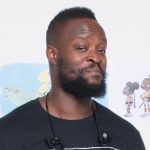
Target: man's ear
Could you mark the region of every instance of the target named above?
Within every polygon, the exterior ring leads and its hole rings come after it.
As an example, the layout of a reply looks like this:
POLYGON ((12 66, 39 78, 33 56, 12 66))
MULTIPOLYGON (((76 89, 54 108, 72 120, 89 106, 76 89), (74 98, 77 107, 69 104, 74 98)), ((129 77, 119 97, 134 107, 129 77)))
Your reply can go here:
POLYGON ((50 63, 55 64, 56 62, 57 53, 57 49, 53 46, 52 45, 48 45, 46 52, 47 57, 50 63))

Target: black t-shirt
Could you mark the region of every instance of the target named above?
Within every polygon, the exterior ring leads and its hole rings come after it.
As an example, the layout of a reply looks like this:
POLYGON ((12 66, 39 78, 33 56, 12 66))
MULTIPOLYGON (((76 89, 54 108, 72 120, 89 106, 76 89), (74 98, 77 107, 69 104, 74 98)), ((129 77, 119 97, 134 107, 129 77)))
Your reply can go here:
MULTIPOLYGON (((104 147, 100 147, 97 141, 97 136, 98 132, 94 121, 93 116, 88 117, 80 120, 66 120, 54 117, 55 116, 50 116, 52 120, 54 130, 56 136, 60 138, 63 142, 66 150, 81 150, 79 149, 89 150, 145 150, 143 142, 139 133, 132 125, 103 106, 97 103, 96 115, 100 133, 107 132, 111 140, 108 145, 104 147)), ((48 118, 47 112, 44 111, 40 104, 38 99, 29 102, 19 107, 7 115, 0 119, 0 149, 3 150, 50 150, 45 140, 53 138, 52 132, 48 118)))

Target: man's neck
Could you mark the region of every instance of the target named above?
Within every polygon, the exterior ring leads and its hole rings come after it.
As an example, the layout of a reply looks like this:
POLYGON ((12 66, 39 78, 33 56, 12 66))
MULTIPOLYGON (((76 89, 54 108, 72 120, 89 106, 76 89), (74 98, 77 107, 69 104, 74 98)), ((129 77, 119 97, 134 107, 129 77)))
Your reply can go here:
POLYGON ((92 102, 89 98, 81 99, 77 99, 77 98, 73 96, 63 92, 58 92, 57 90, 57 93, 52 91, 50 92, 49 92, 47 96, 43 97, 40 103, 45 110, 47 111, 46 108, 46 100, 47 98, 49 113, 54 116, 62 119, 73 120, 77 120, 85 118, 91 116, 93 112, 91 108, 92 108, 92 102))

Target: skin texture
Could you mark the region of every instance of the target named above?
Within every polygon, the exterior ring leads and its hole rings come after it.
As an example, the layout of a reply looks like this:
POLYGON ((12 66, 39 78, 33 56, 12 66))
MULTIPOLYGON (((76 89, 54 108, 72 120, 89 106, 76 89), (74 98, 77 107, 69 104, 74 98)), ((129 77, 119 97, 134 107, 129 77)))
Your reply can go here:
MULTIPOLYGON (((92 114, 91 105, 93 105, 89 97, 79 100, 73 95, 67 93, 61 88, 58 77, 59 69, 59 65, 60 59, 63 63, 62 70, 67 77, 71 79, 74 79, 81 75, 85 79, 86 79, 89 84, 93 84, 95 85, 100 84, 103 79, 103 72, 105 72, 107 63, 105 54, 106 50, 107 42, 105 34, 101 26, 95 20, 87 18, 82 18, 80 19, 73 19, 67 22, 62 29, 61 34, 58 38, 58 42, 54 44, 49 44, 46 51, 47 57, 49 61, 50 67, 50 73, 52 84, 51 90, 48 95, 48 100, 49 112, 50 114, 63 119, 74 120, 81 119, 89 116, 92 114)), ((40 101, 41 106, 45 109, 45 96, 40 101)))

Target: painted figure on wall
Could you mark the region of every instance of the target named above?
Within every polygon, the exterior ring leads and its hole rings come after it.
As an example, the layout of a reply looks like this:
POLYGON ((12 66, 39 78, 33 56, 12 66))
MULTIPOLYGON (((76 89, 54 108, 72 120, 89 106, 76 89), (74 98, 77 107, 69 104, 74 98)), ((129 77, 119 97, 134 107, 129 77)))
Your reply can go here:
POLYGON ((144 90, 143 94, 140 95, 140 96, 142 100, 142 102, 140 106, 139 107, 140 109, 143 105, 144 111, 143 109, 143 114, 141 116, 143 117, 150 116, 150 76, 149 78, 145 78, 142 82, 141 84, 141 88, 144 90))
POLYGON ((135 99, 135 92, 134 94, 135 90, 139 89, 139 83, 135 82, 134 83, 128 82, 127 81, 126 85, 123 90, 123 93, 126 97, 125 103, 126 105, 126 109, 127 113, 124 115, 127 117, 131 117, 132 115, 131 110, 131 106, 135 106, 133 107, 136 108, 135 99))

